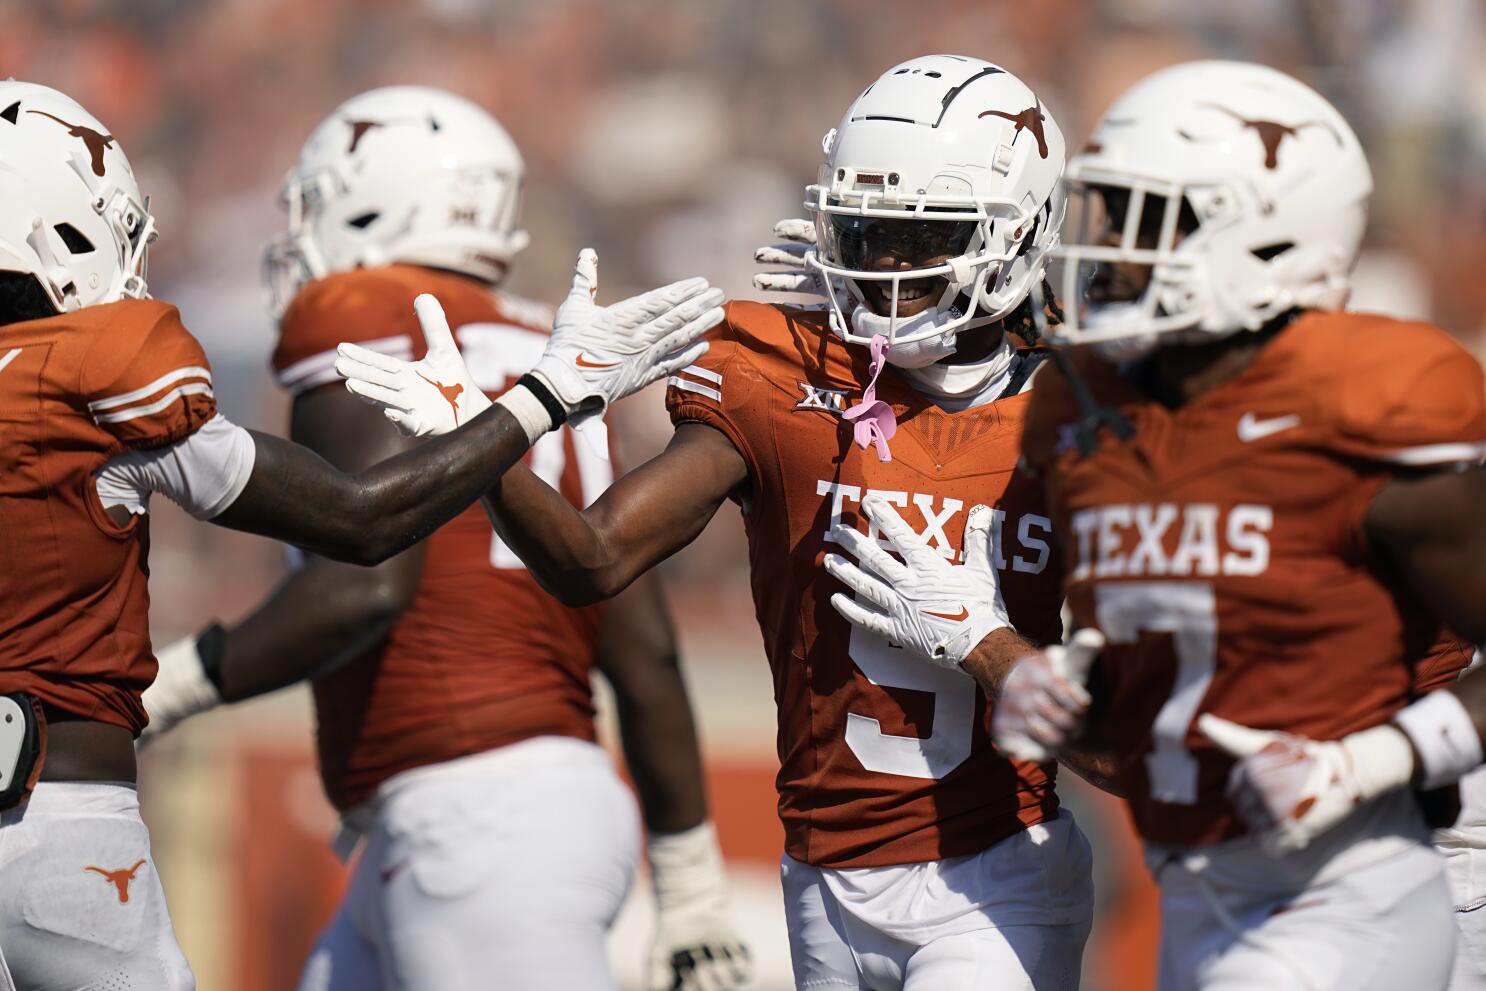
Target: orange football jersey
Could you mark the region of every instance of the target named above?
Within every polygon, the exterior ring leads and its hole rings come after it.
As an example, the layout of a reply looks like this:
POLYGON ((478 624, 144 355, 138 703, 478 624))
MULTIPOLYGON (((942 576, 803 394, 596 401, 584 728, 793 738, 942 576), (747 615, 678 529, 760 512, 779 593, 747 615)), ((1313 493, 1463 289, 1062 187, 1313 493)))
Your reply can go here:
MULTIPOLYGON (((476 505, 431 535, 414 601, 381 644, 314 682, 320 763, 327 794, 341 810, 357 805, 388 777, 408 769, 472 754, 543 734, 595 739, 590 678, 601 608, 567 610, 543 591, 512 552, 496 537, 483 510, 476 505)), ((541 306, 496 294, 467 278, 418 267, 400 265, 332 275, 305 286, 285 314, 273 363, 281 385, 296 395, 340 380, 333 370, 336 344, 349 340, 411 361, 427 351, 413 308, 414 297, 426 291, 440 299, 476 383, 494 397, 534 364, 545 346, 552 313, 541 306)), ((612 468, 564 429, 541 438, 527 459, 530 467, 577 506, 592 502, 612 481, 612 468)))
POLYGON ((139 695, 156 676, 148 625, 148 516, 134 516, 125 528, 116 527, 104 511, 95 489, 95 473, 120 452, 164 446, 189 436, 216 415, 210 369, 202 348, 184 327, 175 308, 159 301, 132 299, 0 327, 0 692, 26 691, 67 712, 140 731, 147 721, 139 695))
POLYGON ((1100 702, 1091 730, 1118 749, 1122 779, 1139 829, 1149 841, 1169 846, 1207 845, 1242 831, 1222 793, 1232 762, 1194 727, 1198 714, 1208 711, 1245 725, 1330 740, 1381 723, 1462 658, 1441 638, 1441 627, 1372 554, 1362 527, 1374 495, 1402 470, 1478 461, 1486 452, 1486 394, 1477 362, 1438 328, 1354 314, 1304 314, 1269 342, 1246 371, 1175 410, 1156 403, 1091 354, 1076 351, 1073 359, 1097 400, 1127 415, 1137 433, 1126 443, 1103 431, 1096 453, 1081 458, 1073 447, 1073 424, 1081 416, 1064 378, 1051 369, 1039 379, 1023 444, 1027 460, 1041 471, 1068 556, 1070 605, 1079 624, 1100 628, 1109 643, 1090 678, 1100 702))
POLYGON ((899 425, 888 464, 854 445, 843 411, 859 400, 867 377, 867 350, 849 347, 829 333, 822 313, 734 301, 702 360, 671 378, 666 400, 674 423, 704 423, 725 433, 749 465, 751 493, 745 513, 754 601, 773 675, 778 708, 779 806, 790 857, 817 866, 850 867, 914 863, 974 853, 1057 812, 1050 769, 1005 760, 990 744, 988 701, 970 676, 913 659, 844 621, 828 602, 843 586, 826 574, 821 564, 834 523, 866 525, 858 509, 867 492, 881 492, 948 558, 959 557, 967 511, 979 502, 995 507, 1005 598, 1016 628, 1037 643, 1060 639, 1060 569, 1036 481, 1016 470, 1027 393, 954 414, 933 405, 889 367, 879 379, 877 396, 894 407, 899 425))

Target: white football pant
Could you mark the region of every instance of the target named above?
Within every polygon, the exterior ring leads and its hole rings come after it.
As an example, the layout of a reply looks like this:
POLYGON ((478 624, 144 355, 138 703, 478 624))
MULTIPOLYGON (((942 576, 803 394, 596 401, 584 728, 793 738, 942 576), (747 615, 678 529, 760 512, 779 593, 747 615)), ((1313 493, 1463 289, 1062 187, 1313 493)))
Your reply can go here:
POLYGON ((822 869, 783 857, 781 872, 796 988, 826 991, 843 988, 867 991, 982 991, 1076 991, 1093 909, 1090 848, 1066 809, 1056 820, 1030 828, 974 855, 924 863, 876 868, 822 869))
POLYGON ((1281 858, 1270 857, 1249 837, 1186 851, 1148 847, 1147 860, 1161 890, 1162 936, 1158 987, 1169 991, 1444 991, 1454 957, 1455 929, 1442 857, 1427 844, 1427 833, 1413 796, 1404 790, 1371 802, 1304 850, 1281 858))
POLYGON ((1435 831, 1435 844, 1445 856, 1447 877, 1450 883, 1458 941, 1454 972, 1449 985, 1450 991, 1486 991, 1486 769, 1479 769, 1461 780, 1460 787, 1463 809, 1454 828, 1435 831))
POLYGON ((533 991, 612 990, 604 938, 624 899, 635 870, 639 845, 638 806, 601 747, 571 738, 544 737, 397 775, 380 788, 374 825, 368 833, 344 901, 308 959, 299 984, 300 991, 481 991, 506 987, 533 991))
POLYGON ((176 941, 133 784, 44 782, 38 784, 29 801, 0 815, 0 991, 93 991, 97 989, 159 989, 163 991, 192 991, 196 984, 176 941))

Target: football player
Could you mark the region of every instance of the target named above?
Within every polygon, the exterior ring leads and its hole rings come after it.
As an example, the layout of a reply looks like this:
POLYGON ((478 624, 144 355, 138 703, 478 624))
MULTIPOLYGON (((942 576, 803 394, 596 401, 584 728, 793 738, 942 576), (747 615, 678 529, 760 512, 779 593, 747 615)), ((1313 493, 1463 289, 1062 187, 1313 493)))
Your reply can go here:
MULTIPOLYGON (((1342 312, 1373 186, 1366 159, 1347 121, 1321 96, 1283 73, 1257 65, 1205 61, 1160 71, 1117 100, 1068 170, 1082 224, 1070 223, 1064 270, 1072 373, 1040 378, 1022 448, 1041 474, 1069 556, 1069 599, 1083 641, 1018 660, 1006 680, 994 730, 1008 752, 1043 757, 1074 737, 1110 747, 1163 897, 1162 988, 1444 988, 1455 942, 1449 892, 1410 785, 1446 784, 1480 759, 1480 741, 1455 688, 1412 699, 1434 674, 1415 664, 1447 626, 1477 643, 1486 633, 1482 457, 1486 452, 1486 397, 1480 365, 1438 327, 1342 312)), ((882 582, 888 598, 910 591, 925 570, 912 560, 882 582)))
MULTIPOLYGON (((152 734, 215 705, 249 698, 313 675, 321 770, 327 793, 353 831, 369 835, 346 901, 306 965, 304 988, 484 988, 493 969, 522 989, 610 988, 605 933, 626 894, 637 848, 634 803, 595 738, 590 672, 596 664, 616 690, 628 762, 640 787, 660 914, 650 987, 730 988, 743 977, 746 958, 731 930, 721 856, 706 811, 697 741, 669 619, 653 576, 634 586, 611 608, 565 609, 540 589, 473 507, 418 546, 370 570, 312 557, 257 610, 230 630, 215 625, 160 652, 161 674, 143 695, 152 734), (437 953, 416 936, 436 932, 437 953)), ((274 368, 293 398, 291 437, 345 470, 356 470, 410 448, 374 411, 334 384, 335 345, 351 331, 361 345, 410 358, 427 350, 411 304, 422 291, 436 294, 464 346, 473 383, 494 398, 527 370, 545 347, 551 311, 496 290, 528 236, 516 226, 525 163, 504 128, 480 107, 438 89, 402 86, 372 90, 341 105, 312 133, 285 186, 291 230, 267 252, 281 328, 274 368)), ((542 436, 529 456, 534 469, 581 509, 613 481, 610 463, 565 429, 542 436)))
MULTIPOLYGON (((1016 345, 1009 333, 1027 327, 1030 288, 1039 282, 1062 215, 1058 184, 1065 152, 1059 128, 1036 94, 1009 72, 977 58, 931 55, 892 68, 861 94, 827 138, 819 182, 807 194, 823 250, 809 257, 830 305, 816 309, 734 302, 705 359, 672 376, 666 401, 677 430, 664 453, 624 477, 582 513, 530 471, 508 478, 488 497, 498 531, 543 585, 574 606, 610 598, 696 536, 727 500, 739 505, 747 528, 753 592, 778 703, 779 810, 787 839, 781 869, 796 985, 801 988, 1071 987, 1077 983, 1092 905, 1089 846, 1053 792, 1053 766, 1005 759, 990 746, 988 700, 965 670, 920 667, 876 634, 850 628, 827 604, 838 585, 818 570, 835 523, 866 527, 859 507, 874 492, 902 507, 944 562, 966 558, 977 573, 999 569, 1013 631, 1005 628, 969 657, 982 634, 953 609, 927 621, 951 631, 967 667, 990 667, 1061 637, 1059 571, 1050 524, 1034 482, 1016 469, 1028 378, 1043 354, 1016 345), (987 541, 961 545, 966 508, 982 501, 1004 538, 993 553, 987 541)), ((420 377, 468 381, 457 352, 434 352, 415 365, 353 349, 340 366, 354 390, 380 398, 391 419, 453 426, 420 377)))
POLYGON ((174 307, 147 297, 144 257, 155 228, 118 139, 77 103, 53 89, 12 80, 0 85, 0 770, 0 988, 190 988, 195 984, 175 942, 135 794, 134 738, 147 722, 140 696, 156 673, 148 635, 147 555, 149 494, 159 491, 202 520, 283 540, 326 556, 372 565, 390 557, 451 519, 568 415, 588 416, 702 351, 686 342, 721 320, 720 296, 695 279, 606 308, 595 305, 592 253, 581 255, 574 289, 532 374, 456 432, 358 471, 342 471, 306 448, 237 427, 217 412, 209 363, 174 307))

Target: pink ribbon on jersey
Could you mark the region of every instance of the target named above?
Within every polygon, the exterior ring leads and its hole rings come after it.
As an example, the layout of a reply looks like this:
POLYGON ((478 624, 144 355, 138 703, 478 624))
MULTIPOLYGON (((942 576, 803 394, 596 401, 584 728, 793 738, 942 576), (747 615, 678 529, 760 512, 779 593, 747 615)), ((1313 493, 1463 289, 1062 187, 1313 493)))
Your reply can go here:
POLYGON ((861 401, 844 412, 843 418, 853 424, 855 443, 865 450, 870 446, 875 446, 880 462, 890 462, 892 459, 888 441, 895 435, 897 427, 896 417, 890 405, 876 397, 876 383, 886 363, 886 353, 889 346, 889 340, 884 335, 874 335, 870 343, 869 382, 864 391, 861 401))

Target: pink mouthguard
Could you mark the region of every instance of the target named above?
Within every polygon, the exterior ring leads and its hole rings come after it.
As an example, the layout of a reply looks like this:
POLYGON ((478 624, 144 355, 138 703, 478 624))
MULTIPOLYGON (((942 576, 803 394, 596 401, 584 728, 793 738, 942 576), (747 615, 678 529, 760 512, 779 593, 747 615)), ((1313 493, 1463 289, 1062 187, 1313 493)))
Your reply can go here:
POLYGON ((874 445, 880 461, 889 463, 892 459, 889 444, 897 429, 896 415, 887 403, 876 398, 876 383, 886 363, 886 352, 890 343, 884 335, 874 335, 870 344, 870 379, 860 402, 845 411, 842 417, 853 424, 855 443, 864 449, 874 445))

